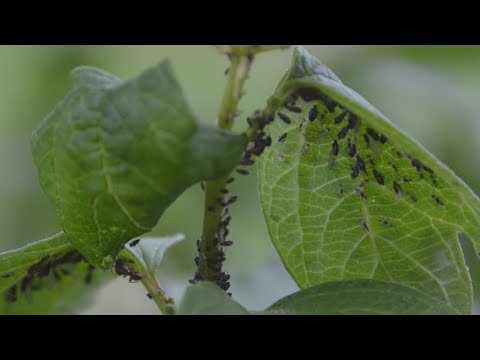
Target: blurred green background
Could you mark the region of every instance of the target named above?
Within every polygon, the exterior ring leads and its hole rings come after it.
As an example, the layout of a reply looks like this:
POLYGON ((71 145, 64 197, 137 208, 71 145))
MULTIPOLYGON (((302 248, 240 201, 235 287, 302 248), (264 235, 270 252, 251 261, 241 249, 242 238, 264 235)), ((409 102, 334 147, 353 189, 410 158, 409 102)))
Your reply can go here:
MULTIPOLYGON (((72 68, 82 65, 98 66, 123 78, 129 78, 167 57, 171 59, 178 78, 194 110, 204 122, 214 123, 225 83, 224 70, 229 63, 210 46, 1 46, 0 54, 0 251, 18 247, 53 234, 60 230, 52 207, 40 188, 31 155, 29 142, 31 131, 70 87, 69 73, 72 68)), ((328 66, 349 86, 355 89, 401 128, 416 138, 457 173, 476 193, 480 193, 480 170, 476 157, 480 150, 480 118, 477 109, 480 99, 480 46, 305 46, 328 66)), ((256 174, 246 177, 238 177, 231 189, 240 199, 231 209, 233 220, 230 233, 235 245, 228 249, 225 268, 232 276, 233 297, 251 310, 262 309, 281 297, 295 291, 297 287, 287 274, 269 240, 258 199, 256 174)), ((184 193, 163 216, 154 230, 154 235, 166 235, 182 232, 188 238, 168 252, 161 273, 161 283, 178 301, 194 271, 195 243, 200 233, 203 213, 202 193, 197 185, 184 193)), ((259 55, 255 61, 240 108, 243 112, 236 125, 237 130, 246 129, 245 117, 262 106, 290 63, 291 50, 259 55)), ((116 279, 97 293, 95 304, 81 314, 158 314, 154 304, 145 296, 146 292, 140 284, 130 284, 124 279, 116 279)))

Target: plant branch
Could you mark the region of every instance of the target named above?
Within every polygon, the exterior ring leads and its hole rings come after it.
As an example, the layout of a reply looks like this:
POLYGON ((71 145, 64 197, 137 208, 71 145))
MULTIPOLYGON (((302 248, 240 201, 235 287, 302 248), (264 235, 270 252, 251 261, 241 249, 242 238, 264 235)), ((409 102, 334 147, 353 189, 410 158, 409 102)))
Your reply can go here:
MULTIPOLYGON (((225 259, 223 247, 231 245, 231 241, 227 240, 228 231, 227 227, 230 219, 227 215, 228 211, 228 206, 236 200, 236 196, 230 196, 227 187, 233 180, 231 174, 206 183, 203 230, 201 239, 197 243, 198 256, 195 260, 197 268, 193 282, 203 280, 215 282, 226 291, 229 287, 229 276, 222 271, 222 264, 225 259)), ((286 47, 282 45, 275 46, 239 45, 227 47, 216 48, 228 55, 231 62, 224 94, 218 114, 217 127, 227 130, 232 130, 234 120, 238 113, 238 105, 243 93, 243 88, 254 58, 254 53, 286 47)), ((267 123, 273 120, 268 107, 265 111, 254 114, 253 120, 249 119, 250 127, 246 133, 250 143, 254 141, 254 148, 246 149, 241 165, 247 165, 253 162, 250 158, 252 154, 258 156, 266 146, 270 145, 271 139, 264 134, 262 130, 267 123)), ((249 173, 244 169, 236 169, 241 173, 249 173)))

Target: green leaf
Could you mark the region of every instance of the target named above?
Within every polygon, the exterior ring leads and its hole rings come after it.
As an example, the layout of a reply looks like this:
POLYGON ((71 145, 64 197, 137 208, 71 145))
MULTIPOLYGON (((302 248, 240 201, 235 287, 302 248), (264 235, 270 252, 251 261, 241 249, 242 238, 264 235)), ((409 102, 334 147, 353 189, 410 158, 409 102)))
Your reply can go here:
POLYGON ((61 233, 50 238, 39 241, 19 249, 0 253, 0 314, 64 314, 71 313, 89 305, 96 288, 113 278, 108 272, 95 271, 85 260, 80 253, 73 248, 64 234, 61 233))
POLYGON ((266 310, 266 314, 311 315, 344 315, 348 314, 357 315, 450 315, 459 314, 446 304, 403 285, 364 279, 326 283, 302 290, 277 301, 266 310))
POLYGON ((226 174, 236 165, 246 144, 246 137, 199 124, 187 102, 167 60, 129 81, 121 81, 112 75, 96 68, 82 67, 73 71, 74 84, 72 89, 47 117, 39 124, 32 137, 32 150, 42 186, 55 208, 61 224, 73 246, 81 252, 89 262, 98 267, 111 267, 115 257, 127 241, 151 230, 167 207, 188 187, 202 180, 210 180, 226 174))
POLYGON ((468 267, 470 276, 472 281, 473 289, 473 299, 474 303, 472 312, 476 315, 480 314, 480 258, 471 240, 462 233, 460 233, 458 237, 464 256, 467 267, 468 267))
POLYGON ((471 281, 456 234, 461 231, 474 241, 477 248, 480 244, 480 202, 477 196, 450 170, 414 140, 399 130, 384 116, 357 93, 343 84, 332 72, 302 48, 295 51, 292 65, 269 101, 269 107, 276 110, 293 96, 299 98, 296 105, 302 109, 301 114, 281 109, 292 120, 290 125, 277 120, 272 126, 272 139, 287 134, 283 142, 275 141, 258 163, 260 194, 265 217, 271 238, 287 269, 302 289, 326 282, 354 279, 372 279, 403 284, 447 303, 457 311, 468 314, 471 310, 472 296, 471 281), (314 121, 309 121, 309 114, 314 105, 319 112, 314 121))
POLYGON ((156 273, 159 267, 165 253, 170 247, 185 239, 184 234, 177 234, 169 237, 142 237, 131 241, 125 245, 125 249, 133 255, 140 263, 143 269, 149 273, 152 277, 156 278, 156 273), (133 247, 132 244, 136 244, 133 247))
POLYGON ((236 302, 227 294, 214 283, 202 281, 190 286, 187 290, 182 300, 178 313, 180 315, 248 315, 249 313, 243 306, 236 302))

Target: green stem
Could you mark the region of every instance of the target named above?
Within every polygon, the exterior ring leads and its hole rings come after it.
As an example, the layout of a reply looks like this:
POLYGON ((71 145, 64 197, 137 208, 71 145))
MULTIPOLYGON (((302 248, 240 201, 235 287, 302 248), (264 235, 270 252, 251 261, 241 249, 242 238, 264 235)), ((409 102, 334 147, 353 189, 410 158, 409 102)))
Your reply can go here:
POLYGON ((162 313, 166 315, 173 315, 176 313, 176 309, 172 299, 168 298, 165 293, 160 287, 155 279, 149 275, 151 274, 146 274, 141 281, 142 283, 148 291, 154 301, 162 313))
MULTIPOLYGON (((221 214, 223 207, 218 203, 225 201, 225 195, 220 191, 226 188, 230 175, 206 183, 206 189, 203 230, 199 251, 198 277, 203 280, 216 281, 221 269, 212 269, 208 264, 215 263, 219 255, 220 246, 217 242, 218 223, 223 219, 221 214)), ((239 56, 231 56, 231 65, 228 76, 227 83, 217 119, 217 127, 231 131, 237 111, 239 101, 242 95, 242 90, 249 71, 252 60, 251 54, 239 56)))

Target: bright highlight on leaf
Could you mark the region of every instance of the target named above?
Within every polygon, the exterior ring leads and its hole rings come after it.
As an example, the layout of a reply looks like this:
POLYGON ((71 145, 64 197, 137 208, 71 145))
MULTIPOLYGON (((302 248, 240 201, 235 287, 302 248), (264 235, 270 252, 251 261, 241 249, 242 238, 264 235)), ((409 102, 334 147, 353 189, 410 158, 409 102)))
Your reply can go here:
POLYGON ((269 107, 281 111, 290 120, 276 121, 272 127, 272 138, 278 139, 259 162, 259 185, 264 214, 272 240, 290 273, 300 287, 304 288, 327 282, 355 279, 371 279, 402 284, 444 302, 458 312, 470 313, 472 304, 472 288, 471 281, 457 237, 458 232, 464 232, 475 244, 478 250, 480 243, 480 201, 465 184, 431 154, 399 130, 366 100, 343 84, 332 72, 301 47, 295 53, 292 65, 269 101, 269 107), (293 106, 302 108, 302 112, 288 110, 293 106))
POLYGON ((150 231, 167 207, 188 187, 202 180, 210 180, 226 174, 237 164, 246 143, 246 137, 199 124, 185 99, 167 60, 129 81, 120 81, 112 75, 98 69, 85 67, 73 71, 74 87, 48 116, 39 124, 32 137, 32 150, 39 172, 41 185, 55 208, 64 231, 72 245, 91 263, 98 267, 111 267, 116 256, 126 242, 136 236, 150 231))

